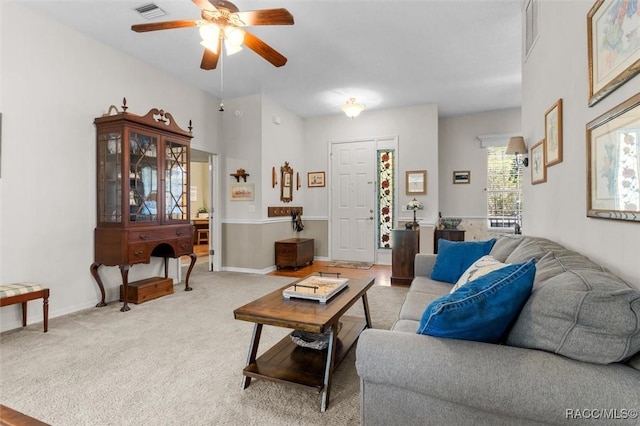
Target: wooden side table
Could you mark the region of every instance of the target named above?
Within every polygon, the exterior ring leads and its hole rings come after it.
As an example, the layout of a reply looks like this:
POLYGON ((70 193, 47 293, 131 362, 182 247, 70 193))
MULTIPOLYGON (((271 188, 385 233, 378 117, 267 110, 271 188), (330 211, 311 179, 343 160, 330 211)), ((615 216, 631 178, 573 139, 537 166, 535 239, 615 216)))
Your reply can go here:
POLYGON ((444 239, 452 241, 464 241, 465 230, 457 229, 436 229, 434 239, 434 254, 438 254, 438 243, 439 239, 444 239))
POLYGON ((415 256, 419 251, 419 230, 396 229, 392 231, 392 268, 391 283, 409 285, 414 277, 414 270, 415 256))
POLYGON ((297 270, 300 266, 313 263, 314 255, 314 239, 300 238, 291 238, 289 239, 281 240, 275 242, 275 263, 278 270, 284 267, 292 267, 297 270))

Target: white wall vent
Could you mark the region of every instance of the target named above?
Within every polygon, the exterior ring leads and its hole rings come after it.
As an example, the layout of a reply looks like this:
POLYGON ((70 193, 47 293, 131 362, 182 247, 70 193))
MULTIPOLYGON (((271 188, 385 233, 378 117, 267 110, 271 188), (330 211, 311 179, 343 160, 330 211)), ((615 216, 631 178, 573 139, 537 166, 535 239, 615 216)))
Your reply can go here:
POLYGON ((528 57, 532 50, 538 37, 538 33, 539 25, 538 20, 539 0, 527 0, 525 8, 525 58, 528 57))
POLYGON ((166 12, 153 3, 149 3, 135 8, 135 11, 142 15, 145 19, 151 19, 166 15, 166 12))

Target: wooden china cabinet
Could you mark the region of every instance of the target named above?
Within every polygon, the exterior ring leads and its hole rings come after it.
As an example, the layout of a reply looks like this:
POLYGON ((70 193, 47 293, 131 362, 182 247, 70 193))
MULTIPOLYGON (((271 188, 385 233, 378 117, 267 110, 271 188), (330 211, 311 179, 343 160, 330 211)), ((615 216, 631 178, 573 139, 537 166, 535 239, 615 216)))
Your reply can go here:
POLYGON ((151 256, 164 257, 164 278, 156 277, 139 281, 139 286, 158 286, 170 282, 169 292, 173 292, 173 282, 168 277, 167 259, 188 255, 192 259, 185 280, 185 291, 192 290, 188 283, 196 258, 193 249, 193 226, 190 222, 189 183, 188 169, 190 158, 191 122, 188 131, 181 129, 170 114, 158 109, 151 109, 144 117, 127 112, 126 98, 120 111, 112 105, 108 112, 94 121, 97 132, 97 225, 95 229, 94 261, 90 269, 99 287, 102 297, 97 307, 105 306, 105 289, 99 274, 99 266, 119 266, 122 278, 121 296, 123 303, 121 311, 128 311, 129 289, 138 283, 128 283, 128 274, 130 267, 136 264, 149 263, 151 256))

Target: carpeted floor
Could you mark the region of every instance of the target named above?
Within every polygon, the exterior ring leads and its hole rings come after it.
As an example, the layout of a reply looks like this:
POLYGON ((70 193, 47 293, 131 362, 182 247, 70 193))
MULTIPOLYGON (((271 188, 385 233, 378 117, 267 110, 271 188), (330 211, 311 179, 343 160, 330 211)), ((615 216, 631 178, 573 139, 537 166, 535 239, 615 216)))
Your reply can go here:
MULTIPOLYGON (((42 323, 0 334, 0 400, 3 404, 53 425, 357 425, 360 421, 359 381, 355 369, 355 347, 351 351, 335 372, 329 409, 320 414, 320 394, 314 389, 256 380, 245 390, 241 389, 242 371, 245 364, 253 323, 233 320, 233 309, 290 282, 293 278, 229 272, 211 273, 206 271, 206 264, 198 264, 192 276, 193 292, 185 292, 177 285, 174 294, 139 305, 132 305, 132 310, 124 314, 119 311, 121 304, 114 301, 104 308, 95 308, 50 320, 48 333, 42 333, 42 323)), ((404 288, 374 286, 368 293, 373 327, 387 329, 394 323, 406 293, 404 288)), ((263 330, 259 354, 292 330, 267 326, 263 330)), ((362 315, 362 307, 358 302, 348 314, 362 315)))
POLYGON ((355 269, 370 269, 373 265, 372 263, 366 262, 343 261, 332 261, 327 264, 328 267, 346 268, 355 269))

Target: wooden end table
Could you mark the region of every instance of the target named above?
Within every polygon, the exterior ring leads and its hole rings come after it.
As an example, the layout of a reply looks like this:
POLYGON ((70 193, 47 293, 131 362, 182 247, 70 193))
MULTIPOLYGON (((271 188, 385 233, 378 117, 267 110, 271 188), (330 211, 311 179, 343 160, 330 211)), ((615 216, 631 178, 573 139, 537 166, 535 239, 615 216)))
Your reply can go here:
POLYGON ((324 304, 311 300, 293 298, 285 299, 281 292, 293 284, 289 284, 239 308, 234 311, 234 319, 255 322, 242 383, 243 390, 249 386, 252 378, 269 380, 282 383, 290 383, 313 387, 322 391, 321 412, 326 412, 329 402, 332 374, 364 329, 371 328, 371 322, 366 292, 375 282, 375 278, 349 278, 347 287, 324 304), (301 347, 295 344, 288 335, 256 359, 263 324, 294 329, 315 333, 329 332, 329 341, 328 348, 324 350, 317 350, 301 347), (360 298, 362 300, 365 318, 358 318, 344 315, 360 298), (342 328, 338 334, 338 323, 342 322, 342 328))

